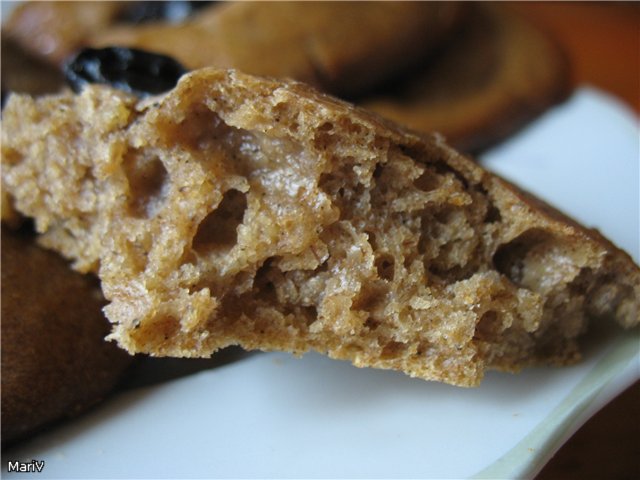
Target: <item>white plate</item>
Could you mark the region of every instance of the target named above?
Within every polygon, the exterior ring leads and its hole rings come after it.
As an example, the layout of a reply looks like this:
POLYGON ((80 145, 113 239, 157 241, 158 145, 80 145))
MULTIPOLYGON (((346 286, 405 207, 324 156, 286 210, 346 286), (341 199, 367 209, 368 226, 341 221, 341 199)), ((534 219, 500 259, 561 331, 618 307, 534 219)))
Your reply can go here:
MULTIPOLYGON (((518 375, 490 373, 478 389, 464 389, 412 379, 395 372, 361 369, 311 353, 300 359, 279 353, 242 355, 233 350, 234 361, 156 385, 127 389, 88 414, 3 453, 3 475, 7 478, 266 478, 352 478, 509 478, 534 476, 561 445, 586 419, 640 377, 640 337, 637 331, 623 333, 615 329, 604 328, 587 344, 584 362, 568 368, 535 368, 518 375), (8 460, 45 460, 42 474, 6 473, 8 460)), ((589 226, 596 226, 637 260, 640 256, 639 229, 639 133, 637 118, 617 102, 593 89, 581 89, 566 104, 556 108, 512 140, 484 156, 485 164, 560 207, 589 226)))

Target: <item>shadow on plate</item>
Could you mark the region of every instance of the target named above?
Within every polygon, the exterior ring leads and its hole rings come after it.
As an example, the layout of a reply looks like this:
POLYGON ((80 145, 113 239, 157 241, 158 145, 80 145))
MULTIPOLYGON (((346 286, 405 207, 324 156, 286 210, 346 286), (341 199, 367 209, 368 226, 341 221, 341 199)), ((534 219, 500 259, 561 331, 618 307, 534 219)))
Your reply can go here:
POLYGON ((161 358, 138 355, 133 365, 131 365, 116 389, 105 399, 77 417, 60 419, 45 426, 32 435, 13 442, 3 443, 2 448, 3 458, 25 449, 31 451, 49 447, 53 444, 68 441, 88 429, 98 427, 117 415, 120 411, 133 408, 154 391, 153 387, 206 370, 213 370, 254 355, 259 352, 248 352, 238 347, 229 347, 216 353, 210 358, 161 358))
POLYGON ((218 368, 249 357, 260 352, 249 352, 238 347, 232 346, 219 351, 209 358, 187 358, 151 357, 143 355, 138 355, 134 366, 116 391, 125 391, 143 387, 148 387, 203 371, 218 368))

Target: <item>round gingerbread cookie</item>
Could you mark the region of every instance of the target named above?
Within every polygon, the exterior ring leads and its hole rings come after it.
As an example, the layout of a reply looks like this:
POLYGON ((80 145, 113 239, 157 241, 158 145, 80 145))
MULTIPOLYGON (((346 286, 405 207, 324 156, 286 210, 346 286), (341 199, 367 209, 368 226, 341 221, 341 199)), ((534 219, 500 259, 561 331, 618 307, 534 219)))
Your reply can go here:
POLYGON ((64 84, 63 74, 58 69, 26 51, 12 39, 2 35, 1 50, 2 68, 0 69, 3 98, 6 93, 11 92, 29 93, 35 95, 54 92, 60 89, 64 84))
POLYGON ((122 46, 139 48, 171 56, 190 69, 212 66, 238 69, 247 73, 277 77, 288 77, 303 81, 333 93, 350 96, 359 95, 420 62, 446 38, 460 17, 463 7, 455 3, 397 2, 237 2, 205 8, 188 21, 177 24, 155 22, 138 26, 121 26, 99 32, 88 41, 91 46, 122 46))
POLYGON ((1 354, 2 378, 2 441, 3 445, 26 436, 55 420, 76 415, 99 401, 112 389, 133 358, 103 338, 109 333, 109 325, 101 311, 104 301, 96 279, 73 272, 59 256, 35 246, 29 234, 9 231, 2 227, 2 235, 1 354))
POLYGON ((15 41, 32 54, 54 64, 59 64, 70 54, 79 47, 88 35, 108 26, 115 20, 127 3, 122 1, 101 1, 97 2, 77 1, 33 1, 20 3, 11 13, 3 26, 3 33, 15 41))
POLYGON ((59 65, 71 54, 85 45, 87 38, 115 24, 140 24, 149 22, 162 21, 178 23, 185 20, 200 10, 208 8, 217 2, 199 0, 195 1, 176 0, 156 1, 88 1, 34 1, 14 2, 18 4, 11 11, 3 25, 3 34, 14 41, 31 54, 53 65, 59 65))
POLYGON ((563 53, 549 38, 518 16, 497 5, 474 4, 451 42, 446 45, 417 72, 394 85, 391 90, 366 98, 361 105, 416 130, 442 132, 452 144, 463 151, 476 152, 504 138, 552 105, 565 97, 569 90, 569 68, 563 53))

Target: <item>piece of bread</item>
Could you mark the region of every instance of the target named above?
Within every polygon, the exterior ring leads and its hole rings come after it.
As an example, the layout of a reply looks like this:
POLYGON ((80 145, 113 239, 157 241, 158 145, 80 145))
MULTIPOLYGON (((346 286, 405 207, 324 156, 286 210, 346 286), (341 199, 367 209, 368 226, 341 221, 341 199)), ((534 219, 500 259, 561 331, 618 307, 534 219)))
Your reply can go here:
POLYGON ((251 74, 294 78, 339 95, 359 95, 417 64, 445 40, 461 16, 463 5, 451 2, 232 2, 204 9, 188 21, 176 24, 157 22, 141 25, 117 26, 95 34, 86 42, 93 47, 120 46, 133 47, 171 56, 190 69, 212 66, 238 69, 251 74))
POLYGON ((104 337, 109 331, 109 324, 101 310, 105 302, 96 279, 73 272, 60 257, 35 246, 33 236, 23 231, 13 232, 2 227, 2 235, 1 352, 2 374, 2 446, 24 437, 57 420, 74 416, 94 405, 109 393, 130 363, 132 358, 115 345, 104 342, 104 337))
POLYGON ((207 356, 227 345, 238 344, 248 349, 285 350, 299 354, 312 349, 363 366, 396 369, 413 376, 467 386, 478 385, 487 367, 513 371, 538 362, 566 363, 578 358, 577 339, 591 320, 609 317, 628 328, 639 323, 640 270, 631 259, 594 231, 583 228, 452 150, 438 134, 418 135, 300 83, 276 81, 224 70, 204 69, 185 75, 174 90, 163 96, 138 101, 135 97, 103 86, 88 87, 79 95, 66 94, 33 100, 25 96, 10 96, 2 117, 2 176, 19 212, 35 218, 41 244, 72 258, 78 271, 98 271, 109 304, 105 310, 114 327, 111 337, 129 351, 178 356, 207 356))
POLYGON ((549 38, 526 21, 502 6, 477 3, 469 6, 469 11, 456 33, 423 67, 395 85, 387 92, 364 98, 361 103, 365 107, 412 128, 427 132, 436 130, 442 133, 453 146, 467 152, 477 152, 505 138, 554 104, 564 99, 570 90, 569 65, 563 53, 549 38))

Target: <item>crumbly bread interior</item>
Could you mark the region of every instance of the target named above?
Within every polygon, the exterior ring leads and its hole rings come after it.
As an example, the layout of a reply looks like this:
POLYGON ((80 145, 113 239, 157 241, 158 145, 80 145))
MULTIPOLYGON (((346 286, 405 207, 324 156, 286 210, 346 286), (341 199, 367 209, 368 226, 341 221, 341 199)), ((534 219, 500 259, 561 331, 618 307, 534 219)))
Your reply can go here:
POLYGON ((19 212, 35 218, 42 244, 72 258, 78 271, 98 271, 108 304, 105 311, 114 325, 111 337, 129 351, 178 356, 207 356, 227 345, 238 344, 248 349, 285 350, 300 354, 311 349, 364 366, 397 369, 413 376, 467 386, 478 385, 487 367, 513 371, 538 362, 566 363, 577 359, 577 339, 592 318, 611 317, 627 328, 639 322, 640 270, 629 257, 594 232, 583 228, 450 149, 438 135, 420 136, 300 84, 259 78, 228 70, 205 69, 186 75, 171 93, 143 101, 106 87, 90 86, 80 95, 65 94, 37 99, 13 95, 4 110, 2 129, 3 180, 19 212))

